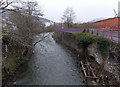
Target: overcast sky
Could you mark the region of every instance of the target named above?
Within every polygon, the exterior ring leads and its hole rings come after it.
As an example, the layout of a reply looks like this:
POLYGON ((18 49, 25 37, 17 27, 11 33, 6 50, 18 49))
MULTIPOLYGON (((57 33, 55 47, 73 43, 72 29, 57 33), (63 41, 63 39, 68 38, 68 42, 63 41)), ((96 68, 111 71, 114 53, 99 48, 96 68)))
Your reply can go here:
POLYGON ((67 7, 72 7, 75 13, 76 17, 76 22, 85 22, 93 20, 93 19, 104 18, 114 17, 115 14, 114 13, 113 9, 115 9, 118 13, 118 3, 120 0, 37 0, 41 6, 43 11, 45 15, 44 17, 54 21, 56 22, 60 22, 61 20, 61 16, 62 18, 63 13, 67 7))

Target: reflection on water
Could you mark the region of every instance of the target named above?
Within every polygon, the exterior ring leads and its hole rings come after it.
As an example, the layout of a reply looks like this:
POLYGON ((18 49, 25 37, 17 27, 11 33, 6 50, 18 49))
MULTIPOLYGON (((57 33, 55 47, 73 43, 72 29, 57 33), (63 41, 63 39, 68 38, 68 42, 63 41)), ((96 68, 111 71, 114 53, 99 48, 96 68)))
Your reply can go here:
MULTIPOLYGON (((17 82, 17 84, 24 85, 84 85, 83 81, 82 83, 83 78, 82 73, 79 73, 80 70, 77 69, 76 66, 75 56, 72 55, 70 51, 65 48, 65 47, 60 45, 55 42, 51 35, 49 35, 45 40, 37 44, 36 43, 35 49, 34 47, 35 52, 31 59, 30 58, 29 67, 27 71, 28 72, 25 72, 17 82)), ((39 40, 40 36, 39 35, 35 37, 35 40, 39 40)))

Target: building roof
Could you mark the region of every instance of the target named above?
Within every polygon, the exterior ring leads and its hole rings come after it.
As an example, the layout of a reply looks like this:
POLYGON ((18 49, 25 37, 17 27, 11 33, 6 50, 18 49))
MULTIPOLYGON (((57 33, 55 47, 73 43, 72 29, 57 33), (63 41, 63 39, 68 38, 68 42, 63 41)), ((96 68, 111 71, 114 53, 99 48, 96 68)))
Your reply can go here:
POLYGON ((107 20, 118 18, 120 18, 120 17, 111 17, 113 18, 109 18, 97 21, 93 22, 95 23, 107 20))

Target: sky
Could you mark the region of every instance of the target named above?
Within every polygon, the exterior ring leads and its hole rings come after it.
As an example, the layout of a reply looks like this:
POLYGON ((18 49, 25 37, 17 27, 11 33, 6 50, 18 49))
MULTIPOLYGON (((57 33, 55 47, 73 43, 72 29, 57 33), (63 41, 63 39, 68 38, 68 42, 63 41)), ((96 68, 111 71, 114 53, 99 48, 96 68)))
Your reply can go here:
POLYGON ((120 0, 37 0, 37 3, 38 1, 40 7, 42 8, 44 15, 44 17, 51 20, 55 22, 61 22, 61 18, 63 14, 63 13, 67 7, 69 7, 73 8, 76 17, 75 22, 79 22, 79 23, 83 22, 87 22, 95 19, 103 18, 107 18, 114 17, 115 15, 114 11, 113 10, 113 9, 117 10, 115 11, 118 12, 118 3, 120 0))

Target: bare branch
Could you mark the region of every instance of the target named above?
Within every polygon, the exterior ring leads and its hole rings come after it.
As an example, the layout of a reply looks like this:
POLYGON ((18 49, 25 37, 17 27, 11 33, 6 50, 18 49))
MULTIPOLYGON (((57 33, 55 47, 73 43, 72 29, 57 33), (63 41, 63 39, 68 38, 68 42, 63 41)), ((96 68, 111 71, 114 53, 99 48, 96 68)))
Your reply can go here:
POLYGON ((43 38, 38 41, 34 43, 34 46, 38 43, 42 41, 47 37, 48 37, 50 33, 49 34, 43 37, 41 37, 43 38))
MULTIPOLYGON (((33 38, 33 36, 37 33, 41 33, 42 29, 42 27, 43 23, 39 20, 36 20, 40 18, 38 18, 38 14, 36 17, 36 14, 40 13, 41 15, 42 13, 39 12, 39 9, 37 9, 37 5, 36 2, 20 2, 20 5, 16 6, 12 6, 16 9, 16 12, 12 12, 10 18, 11 22, 16 26, 18 35, 17 34, 18 38, 19 39, 26 43, 27 42, 29 44, 34 45, 32 44, 33 38)), ((47 37, 48 36, 44 36, 40 38, 42 38, 42 39, 36 42, 35 42, 34 46, 39 42, 43 40, 43 39, 47 37)))
POLYGON ((1 13, 0 14, 3 13, 8 10, 10 11, 14 11, 11 9, 6 8, 11 5, 13 2, 14 1, 2 0, 0 2, 0 7, 1 13))
POLYGON ((65 25, 67 25, 68 28, 72 27, 72 25, 75 19, 75 14, 72 8, 67 8, 64 13, 62 18, 62 22, 63 21, 65 25))

